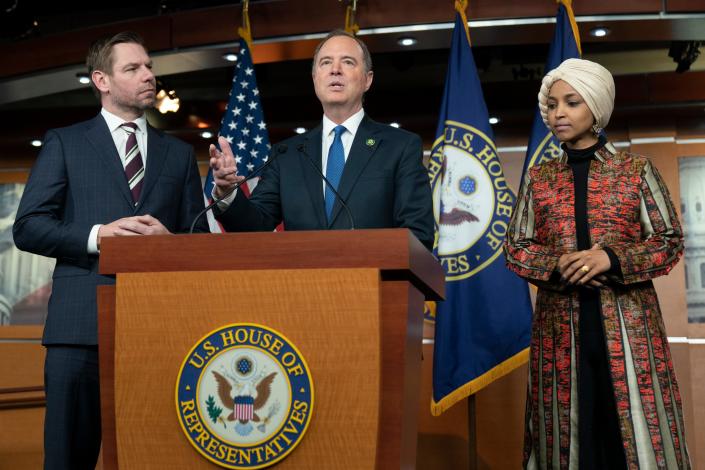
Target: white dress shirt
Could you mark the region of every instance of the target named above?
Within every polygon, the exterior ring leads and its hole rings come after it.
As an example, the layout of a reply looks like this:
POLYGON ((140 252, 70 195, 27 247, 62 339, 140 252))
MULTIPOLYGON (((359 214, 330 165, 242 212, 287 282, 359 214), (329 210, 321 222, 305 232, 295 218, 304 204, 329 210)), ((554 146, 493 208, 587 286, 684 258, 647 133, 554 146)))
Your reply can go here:
MULTIPOLYGON (((354 138, 361 122, 364 117, 364 109, 361 109, 342 123, 346 130, 341 135, 341 139, 344 150, 345 163, 347 161, 354 138)), ((322 123, 322 173, 326 175, 328 155, 330 148, 334 140, 335 134, 334 130, 338 125, 324 115, 322 123)), ((326 186, 325 181, 322 181, 324 195, 326 186)))
MULTIPOLYGON (((346 163, 356 133, 364 116, 364 108, 360 110, 341 124, 347 129, 341 134, 341 138, 344 149, 344 155, 346 163)), ((324 115, 322 121, 322 171, 324 175, 327 168, 327 162, 329 150, 335 135, 334 130, 337 124, 324 115)), ((230 195, 217 203, 218 208, 223 211, 227 209, 235 198, 237 190, 230 195)), ((321 180, 324 196, 326 186, 325 181, 321 180)), ((215 195, 215 186, 212 192, 213 200, 217 199, 215 195)))
MULTIPOLYGON (((101 114, 109 129, 124 168, 125 167, 126 145, 128 137, 128 133, 120 126, 127 121, 111 113, 102 107, 101 114)), ((138 126, 135 132, 138 146, 143 162, 144 167, 146 168, 147 150, 147 125, 146 116, 144 115, 132 121, 138 126)), ((95 254, 99 253, 98 242, 98 232, 102 224, 96 224, 92 228, 88 238, 87 248, 88 254, 95 254)))

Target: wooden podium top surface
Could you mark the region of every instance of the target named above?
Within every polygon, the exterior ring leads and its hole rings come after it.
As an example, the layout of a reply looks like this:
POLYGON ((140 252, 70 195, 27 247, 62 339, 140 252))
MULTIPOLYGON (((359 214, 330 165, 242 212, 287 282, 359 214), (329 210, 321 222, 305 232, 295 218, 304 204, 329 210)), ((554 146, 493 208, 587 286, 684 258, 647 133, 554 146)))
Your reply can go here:
POLYGON ((385 279, 409 280, 425 295, 427 300, 442 300, 444 295, 444 272, 438 261, 415 237, 408 229, 376 229, 368 230, 264 232, 150 236, 146 237, 109 237, 102 240, 100 259, 100 274, 147 272, 242 270, 337 268, 377 268, 381 270, 385 279))

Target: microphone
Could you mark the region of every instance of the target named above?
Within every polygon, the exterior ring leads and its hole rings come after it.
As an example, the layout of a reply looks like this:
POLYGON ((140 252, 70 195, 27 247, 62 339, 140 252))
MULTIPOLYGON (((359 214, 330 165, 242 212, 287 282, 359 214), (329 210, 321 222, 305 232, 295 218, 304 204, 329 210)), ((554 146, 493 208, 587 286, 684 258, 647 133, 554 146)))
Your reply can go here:
POLYGON ((351 211, 344 200, 337 191, 336 189, 325 176, 322 171, 318 168, 310 155, 306 151, 305 143, 301 143, 296 147, 299 152, 304 154, 309 162, 322 178, 325 183, 332 191, 340 202, 342 207, 344 208, 347 214, 350 224, 350 230, 355 230, 353 216, 351 211))
POLYGON ((249 174, 245 179, 238 183, 224 195, 220 198, 214 198, 213 202, 204 208, 194 219, 190 227, 189 234, 193 233, 195 226, 199 219, 216 205, 226 199, 245 183, 259 174, 281 154, 285 153, 288 149, 287 144, 280 144, 276 146, 276 151, 269 160, 249 174))

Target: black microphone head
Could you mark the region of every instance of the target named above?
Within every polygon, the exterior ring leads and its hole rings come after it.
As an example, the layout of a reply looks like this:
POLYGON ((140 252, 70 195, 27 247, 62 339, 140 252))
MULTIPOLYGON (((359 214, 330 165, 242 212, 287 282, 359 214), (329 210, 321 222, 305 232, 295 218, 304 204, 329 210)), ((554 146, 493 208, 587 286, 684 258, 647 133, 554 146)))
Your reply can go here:
POLYGON ((285 144, 279 144, 277 147, 277 152, 281 154, 286 152, 288 150, 288 146, 285 144))

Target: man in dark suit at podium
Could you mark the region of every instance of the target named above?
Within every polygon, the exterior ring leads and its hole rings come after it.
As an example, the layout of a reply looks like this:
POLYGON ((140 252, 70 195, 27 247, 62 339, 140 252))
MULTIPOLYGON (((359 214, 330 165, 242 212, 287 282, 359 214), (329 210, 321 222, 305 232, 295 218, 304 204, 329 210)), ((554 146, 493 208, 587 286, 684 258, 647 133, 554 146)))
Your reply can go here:
POLYGON ((355 228, 380 228, 403 227, 410 229, 425 246, 432 248, 434 227, 431 192, 427 172, 422 163, 422 142, 418 135, 372 121, 363 111, 363 96, 373 81, 372 62, 368 49, 361 40, 343 31, 333 31, 319 44, 314 55, 312 76, 316 94, 323 108, 323 123, 313 130, 275 145, 269 159, 276 159, 264 172, 249 200, 240 190, 228 195, 234 186, 245 178, 236 173, 235 159, 228 143, 223 137, 219 138, 220 151, 211 144, 210 153, 215 186, 213 195, 220 200, 216 216, 227 231, 272 231, 282 220, 286 230, 350 229, 353 222, 355 228), (327 184, 321 175, 326 174, 327 184))
MULTIPOLYGON (((95 469, 101 441, 97 337, 96 286, 115 282, 97 273, 101 239, 107 237, 187 232, 191 222, 204 206, 200 180, 193 149, 181 141, 153 129, 146 121, 144 111, 154 105, 156 88, 151 61, 140 37, 134 33, 125 32, 95 43, 88 52, 87 63, 94 90, 101 100, 102 110, 95 118, 69 127, 51 130, 47 133, 21 200, 13 230, 15 243, 22 250, 56 258, 52 292, 43 338, 47 351, 45 366, 46 411, 45 422, 45 469, 95 469)), ((203 222, 197 230, 209 231, 203 222)))

